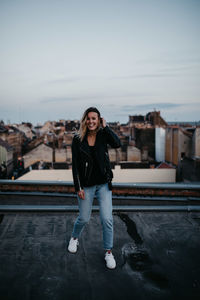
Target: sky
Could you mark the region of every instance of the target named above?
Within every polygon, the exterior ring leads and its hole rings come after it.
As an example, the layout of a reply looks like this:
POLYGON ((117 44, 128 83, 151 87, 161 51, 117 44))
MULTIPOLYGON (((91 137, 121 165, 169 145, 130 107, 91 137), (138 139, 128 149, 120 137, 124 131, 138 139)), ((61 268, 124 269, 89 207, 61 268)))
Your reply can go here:
POLYGON ((65 0, 0 0, 0 120, 12 123, 30 122, 34 124, 43 123, 49 120, 67 120, 80 119, 85 109, 91 106, 96 106, 108 122, 118 121, 122 123, 128 122, 129 115, 144 115, 153 110, 159 110, 166 121, 200 121, 200 0, 65 0))

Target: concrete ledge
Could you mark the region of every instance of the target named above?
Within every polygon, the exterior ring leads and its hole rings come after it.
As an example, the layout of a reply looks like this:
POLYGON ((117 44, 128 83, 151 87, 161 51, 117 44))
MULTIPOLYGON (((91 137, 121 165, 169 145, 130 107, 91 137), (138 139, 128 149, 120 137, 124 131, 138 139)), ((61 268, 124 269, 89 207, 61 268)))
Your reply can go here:
MULTIPOLYGON (((141 168, 134 169, 136 168, 128 169, 121 169, 120 166, 114 166, 116 167, 112 170, 114 175, 113 180, 114 183, 124 182, 123 183, 129 182, 130 183, 134 182, 141 183, 149 183, 150 181, 155 183, 159 182, 172 183, 176 183, 176 169, 172 168, 168 169, 164 168, 160 169, 152 168, 139 169, 141 168)), ((72 169, 58 170, 51 170, 48 169, 44 170, 33 170, 23 175, 16 180, 42 180, 40 181, 46 180, 69 181, 73 181, 72 173, 72 169)))

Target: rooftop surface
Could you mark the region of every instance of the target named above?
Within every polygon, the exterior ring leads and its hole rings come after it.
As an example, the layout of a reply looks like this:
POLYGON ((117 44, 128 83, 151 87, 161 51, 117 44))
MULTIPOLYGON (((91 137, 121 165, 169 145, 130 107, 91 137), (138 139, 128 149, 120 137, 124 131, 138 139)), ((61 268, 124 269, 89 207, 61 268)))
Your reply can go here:
POLYGON ((1 213, 0 218, 0 299, 5 300, 13 299, 70 300, 76 299, 85 300, 125 300, 133 299, 140 300, 153 299, 199 299, 200 291, 200 212, 119 212, 114 212, 114 246, 113 253, 117 262, 117 269, 109 270, 105 267, 101 228, 98 212, 93 212, 90 222, 84 230, 80 239, 80 244, 77 254, 72 254, 67 251, 67 247, 77 212, 33 212, 1 213))

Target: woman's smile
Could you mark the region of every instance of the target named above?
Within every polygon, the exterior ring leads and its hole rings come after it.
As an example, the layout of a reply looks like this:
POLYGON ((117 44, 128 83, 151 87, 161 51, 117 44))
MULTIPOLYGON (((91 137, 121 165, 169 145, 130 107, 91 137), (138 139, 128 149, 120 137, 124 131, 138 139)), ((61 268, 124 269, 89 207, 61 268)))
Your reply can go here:
POLYGON ((87 118, 86 123, 88 130, 93 131, 97 129, 99 124, 99 120, 98 115, 96 112, 89 112, 87 118))

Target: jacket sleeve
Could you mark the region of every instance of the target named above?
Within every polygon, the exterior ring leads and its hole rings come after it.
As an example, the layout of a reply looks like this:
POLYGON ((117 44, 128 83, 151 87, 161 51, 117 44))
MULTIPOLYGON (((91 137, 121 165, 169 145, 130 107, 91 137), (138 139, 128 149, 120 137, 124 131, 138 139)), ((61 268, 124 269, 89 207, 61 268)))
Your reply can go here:
POLYGON ((103 127, 103 131, 106 137, 106 141, 108 145, 109 144, 112 148, 117 148, 121 147, 121 142, 118 136, 107 126, 104 129, 103 127))
POLYGON ((74 136, 72 143, 72 170, 74 185, 76 193, 77 192, 81 190, 81 186, 80 181, 78 169, 78 162, 79 154, 78 156, 79 151, 78 146, 79 145, 78 138, 77 136, 74 136))

